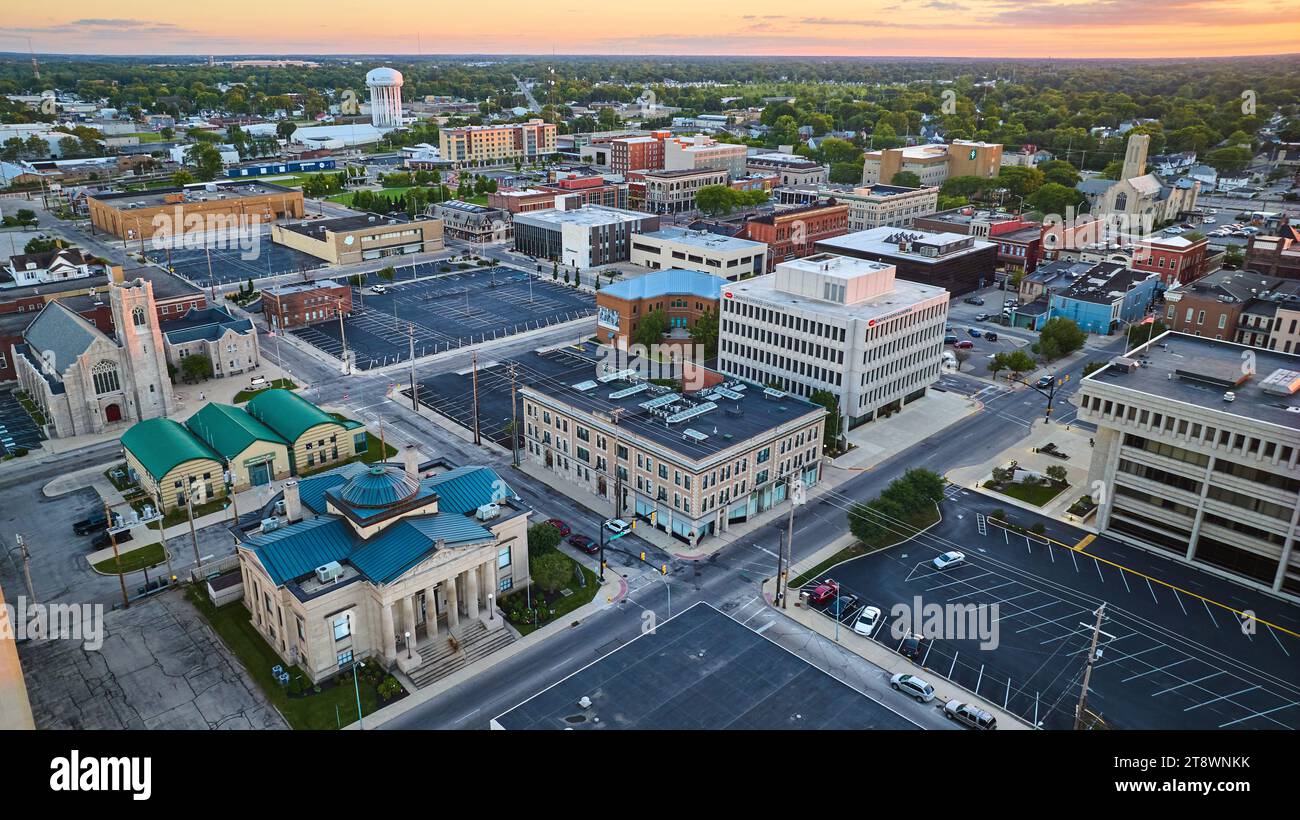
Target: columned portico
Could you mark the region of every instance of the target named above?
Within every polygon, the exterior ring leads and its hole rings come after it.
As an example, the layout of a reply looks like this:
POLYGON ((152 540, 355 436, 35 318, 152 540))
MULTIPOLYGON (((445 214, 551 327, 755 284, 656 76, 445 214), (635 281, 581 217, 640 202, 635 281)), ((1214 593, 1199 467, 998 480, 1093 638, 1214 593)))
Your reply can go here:
POLYGON ((462 573, 464 579, 465 591, 466 617, 472 620, 478 617, 480 610, 478 575, 478 568, 474 567, 462 573))
POLYGON ((442 596, 446 604, 446 610, 448 626, 449 630, 455 630, 459 625, 458 599, 455 578, 450 578, 442 581, 442 596))
POLYGON ((432 640, 436 638, 438 633, 437 620, 438 622, 436 587, 431 585, 424 591, 425 599, 425 616, 426 638, 432 640))
POLYGON ((390 661, 396 658, 394 619, 392 604, 387 603, 383 605, 381 617, 381 629, 382 633, 380 637, 383 654, 385 659, 390 661))
POLYGON ((403 619, 404 625, 404 632, 409 633, 408 651, 412 651, 417 647, 415 608, 415 599, 413 594, 402 598, 403 619))

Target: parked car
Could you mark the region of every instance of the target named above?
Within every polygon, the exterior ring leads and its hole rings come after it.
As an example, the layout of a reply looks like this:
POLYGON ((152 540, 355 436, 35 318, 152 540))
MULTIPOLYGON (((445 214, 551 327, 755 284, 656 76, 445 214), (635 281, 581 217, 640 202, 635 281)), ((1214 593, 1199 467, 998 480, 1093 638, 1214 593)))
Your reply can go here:
POLYGON ((990 318, 990 314, 986 312, 979 312, 975 317, 975 321, 986 321, 990 318))
POLYGON ((984 338, 989 341, 997 341, 999 337, 996 332, 988 331, 984 331, 984 338))
POLYGON ((944 339, 944 344, 947 345, 956 344, 959 340, 957 336, 952 334, 947 334, 944 339))
POLYGON ((1050 375, 1046 375, 1041 377, 1035 382, 1035 386, 1041 389, 1045 389, 1051 386, 1054 380, 1054 376, 1050 375))
POLYGON ((986 730, 996 729, 997 723, 994 716, 969 704, 962 703, 956 700, 949 700, 944 707, 944 713, 946 717, 970 728, 986 730))
POLYGON ((831 617, 840 620, 857 604, 858 600, 856 595, 849 594, 837 596, 831 599, 828 603, 824 612, 831 617))
POLYGON ((270 387, 270 384, 266 377, 262 376, 255 376, 250 379, 248 387, 246 388, 249 392, 264 389, 270 387))
POLYGON ((964 299, 965 303, 978 306, 981 306, 985 304, 985 300, 981 297, 975 296, 971 296, 964 299))
POLYGON ((810 603, 817 604, 822 604, 836 597, 839 592, 839 584, 832 579, 828 578, 821 582, 808 593, 808 599, 810 603))
POLYGON ((973 342, 966 340, 955 342, 953 346, 958 349, 963 349, 967 350, 975 348, 973 342))
POLYGON ((948 551, 933 559, 932 564, 935 569, 942 570, 956 566, 965 562, 965 554, 959 551, 948 551))
POLYGON ((381 295, 387 293, 387 288, 382 284, 377 284, 373 286, 372 285, 371 290, 372 294, 377 294, 381 295))
POLYGON ((1216 224, 1216 218, 1212 216, 1207 216, 1202 219, 1203 224, 1216 224))
POLYGON ((975 338, 981 338, 982 334, 979 328, 968 328, 969 335, 975 338))
POLYGON ((915 698, 918 702, 927 703, 933 700, 935 696, 935 691, 933 686, 924 680, 909 674, 902 673, 894 675, 891 679, 890 684, 894 690, 903 692, 915 698))
POLYGON ((865 606, 859 613, 853 627, 855 633, 866 636, 871 636, 875 630, 881 618, 881 610, 874 606, 865 606))
MULTIPOLYGON (((104 549, 112 546, 113 542, 110 538, 110 533, 106 530, 97 535, 91 542, 91 550, 97 550, 104 549)), ((124 530, 116 533, 115 537, 116 543, 120 545, 133 539, 130 530, 124 530)))
POLYGON ((551 525, 557 529, 562 537, 568 537, 571 533, 571 528, 561 520, 557 518, 552 518, 544 522, 551 525))
POLYGON ((918 662, 923 659, 924 642, 924 638, 909 632, 900 645, 898 652, 908 658, 918 662))
POLYGON ((631 530, 633 526, 623 519, 612 519, 605 522, 604 526, 606 530, 615 535, 623 534, 631 530))
MULTIPOLYGON (((76 535, 83 536, 105 529, 107 525, 107 518, 103 510, 98 510, 91 513, 85 518, 72 524, 76 535)), ((115 522, 120 524, 121 518, 117 513, 113 513, 115 522)))
POLYGON ((596 554, 599 550, 599 544, 589 537, 578 534, 574 534, 568 538, 568 543, 580 549, 589 554, 596 554))

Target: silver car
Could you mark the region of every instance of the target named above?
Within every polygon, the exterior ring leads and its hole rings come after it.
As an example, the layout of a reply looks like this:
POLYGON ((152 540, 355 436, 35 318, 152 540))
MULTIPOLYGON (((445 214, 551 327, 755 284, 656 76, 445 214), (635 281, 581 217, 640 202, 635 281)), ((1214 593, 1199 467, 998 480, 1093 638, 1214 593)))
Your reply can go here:
POLYGON ((891 688, 914 697, 919 703, 928 703, 935 698, 935 689, 931 684, 915 676, 905 673, 900 673, 893 676, 890 682, 891 688))

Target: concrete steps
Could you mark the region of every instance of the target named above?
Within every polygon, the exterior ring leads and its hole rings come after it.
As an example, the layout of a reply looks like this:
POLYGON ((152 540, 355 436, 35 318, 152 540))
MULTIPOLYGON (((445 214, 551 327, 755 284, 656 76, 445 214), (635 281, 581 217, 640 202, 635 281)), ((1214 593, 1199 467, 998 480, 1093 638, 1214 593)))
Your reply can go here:
POLYGON ((409 676, 417 688, 422 688, 438 681, 512 643, 515 635, 504 627, 491 632, 479 621, 464 624, 458 637, 459 649, 453 650, 445 634, 432 643, 418 648, 423 662, 412 670, 409 676))

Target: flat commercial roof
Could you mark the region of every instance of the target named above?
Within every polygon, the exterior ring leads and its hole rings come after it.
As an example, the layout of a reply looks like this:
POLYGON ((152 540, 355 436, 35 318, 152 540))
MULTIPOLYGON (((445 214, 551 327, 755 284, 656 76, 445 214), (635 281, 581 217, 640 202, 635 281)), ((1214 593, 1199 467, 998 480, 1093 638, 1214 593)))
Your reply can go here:
POLYGON ((1128 373, 1112 363, 1088 376, 1084 383, 1093 382, 1194 405, 1214 411, 1289 428, 1294 436, 1300 437, 1300 394, 1278 395, 1265 391, 1261 383, 1277 370, 1300 372, 1300 356, 1168 331, 1129 355, 1144 364, 1128 373), (1254 356, 1254 375, 1243 380, 1243 362, 1246 352, 1254 356), (1222 395, 1229 390, 1235 394, 1235 401, 1226 402, 1222 395))
POLYGON ((536 224, 543 226, 558 226, 568 224, 590 227, 611 224, 629 223, 651 218, 650 214, 596 205, 585 205, 580 208, 567 210, 549 209, 518 214, 514 216, 515 223, 536 224))
POLYGON ((734 237, 724 236, 707 231, 698 231, 677 227, 670 227, 638 235, 649 238, 674 241, 681 244, 694 246, 705 250, 722 251, 742 251, 749 250, 756 251, 765 248, 765 243, 734 237))
MULTIPOLYGON (((898 313, 904 309, 932 299, 947 292, 945 288, 917 283, 895 277, 893 289, 874 297, 850 304, 820 300, 775 289, 776 275, 770 274, 727 284, 725 289, 739 297, 758 300, 782 309, 805 310, 846 319, 869 320, 898 313)), ((835 257, 838 264, 829 269, 822 269, 816 262, 826 254, 781 263, 810 273, 829 274, 845 280, 893 267, 892 265, 850 257, 835 257)))
POLYGON ((906 259, 927 264, 934 264, 989 248, 995 247, 994 243, 960 234, 945 232, 938 233, 884 226, 821 240, 816 243, 815 250, 836 253, 869 252, 893 258, 906 259), (970 246, 938 256, 926 256, 910 251, 900 250, 898 241, 890 241, 899 236, 905 236, 925 243, 942 245, 970 240, 970 246))
MULTIPOLYGON (((598 379, 619 373, 603 358, 601 349, 579 352, 569 349, 570 355, 558 360, 535 355, 524 360, 528 370, 520 377, 524 385, 539 394, 593 416, 608 417, 614 408, 622 408, 618 426, 627 435, 632 435, 672 453, 678 461, 697 462, 706 460, 793 420, 822 412, 822 408, 796 395, 781 392, 768 395, 762 385, 740 379, 725 377, 723 384, 744 385, 731 390, 736 399, 717 396, 711 400, 715 407, 671 424, 655 412, 709 403, 712 390, 698 391, 667 402, 675 393, 669 388, 625 377, 602 382, 598 379), (642 403, 665 398, 666 406, 654 408, 641 407, 642 403), (705 434, 703 439, 687 437, 687 428, 705 434), (618 395, 634 387, 635 392, 618 395)), ((629 370, 637 365, 636 359, 625 363, 629 370)))
POLYGON ((129 207, 135 203, 141 203, 141 207, 153 207, 166 204, 166 196, 181 193, 185 195, 184 202, 208 201, 221 198, 222 193, 227 198, 235 198, 283 194, 302 194, 298 190, 259 180, 240 180, 235 182, 207 183, 195 186, 177 187, 115 193, 98 193, 88 194, 89 198, 109 203, 119 208, 129 207), (217 191, 209 191, 206 185, 216 185, 217 191))
POLYGON ((411 222, 405 215, 391 215, 363 214, 320 220, 308 220, 281 224, 281 228, 315 239, 324 241, 327 233, 340 233, 411 222))
POLYGON ((701 601, 492 720, 492 728, 511 729, 639 730, 916 729, 918 725, 701 601), (585 708, 578 703, 584 697, 592 702, 585 708))

